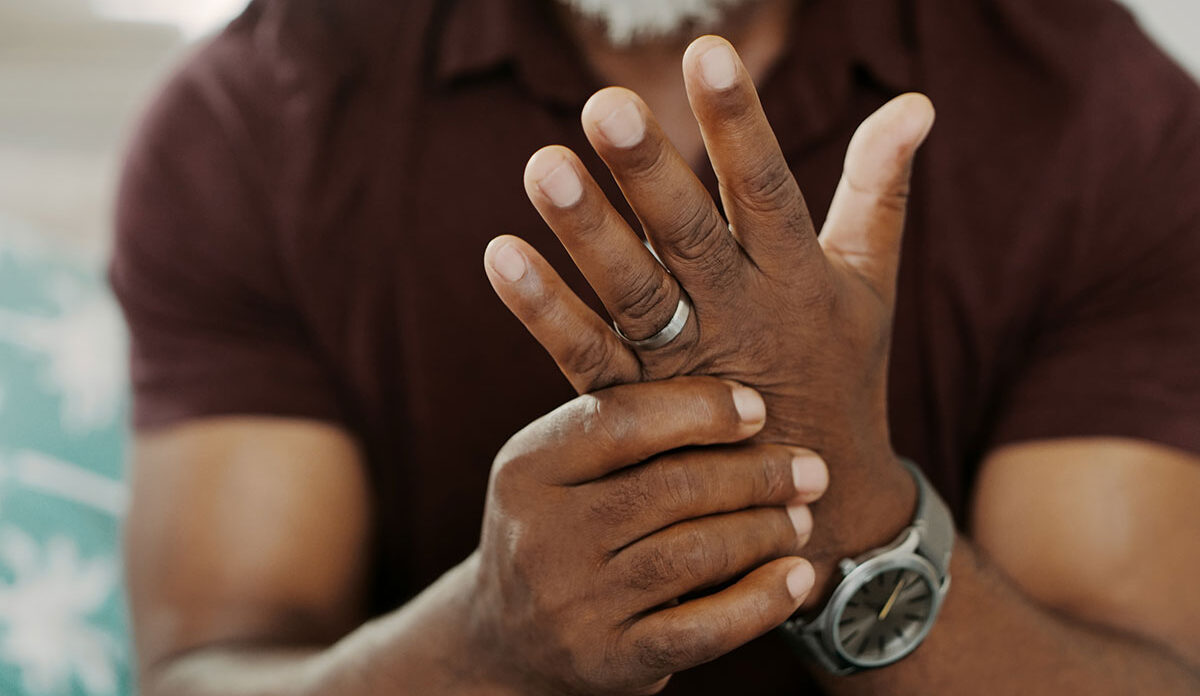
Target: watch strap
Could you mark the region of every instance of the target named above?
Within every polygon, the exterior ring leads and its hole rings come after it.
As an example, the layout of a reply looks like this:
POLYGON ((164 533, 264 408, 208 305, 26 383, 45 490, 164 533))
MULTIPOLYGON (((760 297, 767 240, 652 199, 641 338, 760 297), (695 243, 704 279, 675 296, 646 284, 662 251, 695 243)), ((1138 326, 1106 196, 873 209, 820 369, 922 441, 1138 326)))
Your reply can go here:
POLYGON ((906 468, 916 481, 918 498, 913 524, 920 531, 918 553, 929 561, 943 579, 948 575, 951 555, 956 535, 953 517, 948 507, 932 486, 918 466, 909 460, 901 458, 900 462, 906 468))

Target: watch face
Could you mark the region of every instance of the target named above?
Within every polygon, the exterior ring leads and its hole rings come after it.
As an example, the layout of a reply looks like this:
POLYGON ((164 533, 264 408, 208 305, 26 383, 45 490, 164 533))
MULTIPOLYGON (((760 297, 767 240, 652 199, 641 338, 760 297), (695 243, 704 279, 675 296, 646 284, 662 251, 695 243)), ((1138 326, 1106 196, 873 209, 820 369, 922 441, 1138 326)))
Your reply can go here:
POLYGON ((928 570, 913 564, 900 567, 882 568, 872 575, 867 575, 842 606, 840 614, 834 617, 834 643, 840 653, 849 661, 860 666, 880 666, 896 661, 913 650, 928 632, 937 608, 937 593, 932 574, 928 570))

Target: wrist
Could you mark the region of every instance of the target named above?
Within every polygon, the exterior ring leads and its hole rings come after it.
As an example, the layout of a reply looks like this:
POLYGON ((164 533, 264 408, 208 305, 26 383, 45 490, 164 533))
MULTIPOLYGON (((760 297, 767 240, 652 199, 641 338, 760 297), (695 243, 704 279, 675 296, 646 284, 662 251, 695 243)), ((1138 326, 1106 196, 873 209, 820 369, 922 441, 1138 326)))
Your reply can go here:
POLYGON ((918 490, 912 477, 889 450, 888 456, 870 459, 871 464, 862 466, 830 465, 830 486, 824 498, 813 504, 814 532, 806 553, 814 567, 816 582, 814 590, 804 607, 821 606, 841 579, 837 564, 843 559, 852 558, 895 541, 902 531, 912 524, 916 509, 918 490))
POLYGON ((458 575, 453 578, 452 607, 449 617, 455 622, 452 641, 444 645, 443 652, 450 660, 445 664, 455 671, 459 693, 504 696, 526 696, 534 692, 520 666, 519 656, 511 654, 512 643, 501 634, 494 616, 494 607, 488 600, 481 577, 481 552, 477 550, 451 572, 458 575))
POLYGON ((477 605, 479 560, 477 552, 449 571, 419 595, 397 611, 367 623, 324 654, 319 662, 317 683, 327 686, 336 683, 340 688, 320 688, 313 693, 332 693, 346 690, 343 685, 349 682, 377 687, 359 689, 364 693, 374 693, 383 689, 403 693, 520 696, 528 692, 505 678, 503 660, 483 630, 477 605))

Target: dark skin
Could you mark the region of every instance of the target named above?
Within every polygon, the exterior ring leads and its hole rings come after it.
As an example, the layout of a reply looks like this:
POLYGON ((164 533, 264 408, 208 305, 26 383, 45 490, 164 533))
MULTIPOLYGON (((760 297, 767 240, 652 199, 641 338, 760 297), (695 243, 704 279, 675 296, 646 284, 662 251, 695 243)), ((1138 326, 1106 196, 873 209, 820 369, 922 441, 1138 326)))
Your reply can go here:
MULTIPOLYGON (((522 693, 654 693, 682 666, 705 662, 768 630, 794 612, 813 584, 812 567, 795 557, 811 531, 811 518, 803 504, 817 493, 797 491, 792 461, 804 452, 776 445, 672 451, 682 447, 739 441, 760 431, 766 416, 763 402, 753 391, 731 386, 708 378, 683 378, 633 391, 616 388, 571 403, 518 434, 499 454, 493 469, 469 624, 492 657, 487 674, 522 693), (677 597, 736 579, 734 585, 699 600, 678 604, 677 597), (724 632, 706 631, 712 625, 728 626, 724 632)), ((810 458, 806 466, 819 470, 822 465, 810 458)))
MULTIPOLYGON (((777 626, 797 609, 814 585, 812 567, 798 555, 813 525, 807 505, 821 495, 828 480, 825 464, 810 451, 775 444, 737 444, 761 432, 767 416, 761 396, 738 384, 705 377, 682 377, 675 380, 615 387, 577 398, 521 431, 500 451, 493 466, 479 550, 406 609, 358 632, 330 653, 279 650, 260 655, 260 671, 231 672, 243 680, 223 682, 224 693, 526 693, 657 693, 674 673, 714 658, 777 626), (678 604, 677 597, 732 583, 696 601, 678 604), (280 671, 265 667, 277 659, 280 671)), ((178 509, 168 527, 131 526, 131 573, 141 654, 148 657, 144 685, 147 693, 211 693, 211 666, 235 658, 212 648, 221 630, 254 643, 256 612, 200 615, 209 633, 209 650, 181 658, 163 653, 157 638, 179 636, 147 622, 146 607, 158 608, 157 617, 187 594, 194 597, 184 616, 208 598, 236 589, 235 584, 214 588, 188 582, 194 555, 205 556, 204 545, 189 546, 178 562, 147 568, 145 551, 190 522, 178 509)), ((247 531, 241 547, 248 556, 258 550, 287 568, 292 564, 254 531, 247 531)), ((272 484, 274 500, 259 500, 274 509, 303 505, 298 495, 272 484)), ((236 424, 203 424, 221 439, 210 447, 237 446, 236 424)), ((336 616, 300 615, 308 630, 337 631, 336 616)), ((206 511, 204 480, 179 481, 193 491, 192 510, 206 511)), ((140 522, 157 501, 141 494, 133 519, 140 522)), ((205 434, 174 433, 198 452, 205 434)), ((328 633, 300 633, 292 626, 294 640, 319 641, 328 633)), ((336 488, 326 488, 324 502, 341 498, 336 488)), ((147 446, 172 448, 176 442, 157 441, 147 446)), ((239 487, 255 490, 257 483, 243 479, 239 487)), ((324 563, 346 561, 344 552, 324 563)), ((219 470, 196 475, 223 477, 219 470)), ((212 579, 200 562, 195 570, 212 579)))
MULTIPOLYGON (((796 450, 773 443, 808 420, 787 398, 829 399, 838 428, 860 428, 870 451, 888 452, 882 424, 844 404, 873 403, 849 385, 839 397, 766 387, 768 423, 751 427, 739 418, 731 385, 710 377, 609 387, 571 402, 517 434, 497 460, 480 549, 401 609, 368 622, 361 609, 371 525, 362 458, 351 435, 335 427, 305 421, 240 417, 200 420, 138 437, 127 547, 130 589, 144 693, 178 695, 576 693, 653 692, 670 674, 726 651, 776 624, 803 600, 788 577, 807 572, 796 552, 805 535, 786 512, 823 491, 826 468, 811 457, 788 493, 784 459, 796 450), (661 567, 679 573, 669 594, 730 578, 745 578, 716 597, 675 606, 652 587, 629 587, 624 573, 584 575, 572 562, 581 547, 590 559, 607 558, 631 533, 648 542, 709 509, 728 521, 753 510, 772 543, 712 560, 703 549, 731 548, 763 532, 733 524, 710 527, 686 553, 662 544, 661 567), (675 444, 741 443, 754 436, 763 441, 675 458, 655 456, 675 444), (611 511, 613 499, 643 501, 631 516, 645 527, 622 530, 627 515, 571 515, 570 510, 611 511), (614 626, 636 615, 648 639, 596 641, 595 636, 623 636, 614 626), (598 432, 619 433, 604 452, 579 460, 598 432), (566 553, 558 530, 569 529, 578 541, 566 553), (608 425, 587 428, 599 412, 608 425), (572 603, 572 593, 588 594, 589 602, 572 603), (679 517, 654 517, 663 508, 679 517)), ((831 693, 1196 693, 1200 635, 1185 608, 1200 605, 1200 585, 1179 581, 1200 573, 1194 533, 1200 526, 1200 470, 1194 457, 1139 441, 1085 440, 1030 443, 989 453, 975 491, 972 537, 961 537, 955 551, 954 586, 936 628, 920 651, 894 667, 826 684, 831 693)), ((641 362, 581 349, 579 338, 605 336, 600 318, 580 312, 528 247, 520 247, 528 272, 500 291, 541 338, 557 321, 565 340, 545 342, 581 391, 594 373, 641 380, 641 362)), ((859 464, 844 453, 830 469, 830 504, 819 509, 811 547, 831 558, 866 548, 907 524, 912 490, 886 457, 865 462, 898 483, 858 490, 877 512, 877 533, 859 538, 858 523, 836 515, 833 497, 859 464), (830 530, 845 530, 842 542, 830 541, 830 530)), ((699 313, 696 354, 726 356, 725 369, 756 376, 752 360, 739 365, 705 334, 699 313)), ((851 338, 887 333, 863 322, 831 328, 851 338)), ((883 128, 884 144, 919 140, 915 129, 883 128)), ((752 216, 734 221, 742 243, 760 231, 752 216)), ((849 451, 848 435, 828 429, 828 452, 849 451)), ((791 288, 762 282, 739 286, 783 296, 791 288)), ((603 255, 591 278, 629 257, 603 255)), ((866 155, 896 162, 897 148, 870 148, 866 155)), ((644 328, 619 317, 630 334, 657 329, 647 314, 644 328)), ((692 295, 702 298, 704 283, 679 277, 692 295)), ((754 189, 784 191, 788 183, 765 181, 754 189)), ((869 364, 872 342, 864 339, 865 354, 847 358, 869 364)), ((709 123, 736 131, 747 121, 709 123)), ((677 369, 686 369, 692 353, 679 353, 677 369)), ((746 302, 731 289, 728 302, 746 302)), ((747 148, 771 146, 746 139, 747 148)))
MULTIPOLYGON (((500 296, 546 348, 577 389, 690 373, 735 377, 763 392, 771 415, 760 439, 807 444, 830 463, 832 485, 815 509, 818 525, 809 552, 816 562, 819 586, 832 583, 832 563, 890 540, 911 518, 912 490, 895 482, 899 468, 888 446, 883 379, 912 154, 931 126, 932 112, 924 97, 900 96, 862 125, 851 144, 841 184, 819 239, 743 67, 708 62, 713 51, 731 57, 732 47, 710 36, 692 44, 683 60, 688 93, 718 179, 729 226, 637 96, 619 88, 601 91, 584 107, 584 131, 617 180, 669 274, 648 254, 569 151, 550 147, 535 155, 526 171, 526 190, 625 334, 644 338, 666 324, 684 291, 697 307, 687 327, 671 345, 647 350, 628 347, 564 285, 536 251, 514 238, 498 238, 488 250, 489 275, 500 296), (873 533, 890 529, 888 537, 866 544, 873 533)), ((982 542, 1021 565, 1022 575, 1016 586, 969 539, 959 538, 953 565, 954 587, 937 626, 923 650, 894 666, 848 679, 828 679, 834 693, 1009 693, 1192 693, 1199 687, 1196 656, 1200 632, 1170 620, 1175 605, 1144 593, 1153 586, 1171 587, 1179 563, 1194 569, 1200 554, 1180 540, 1200 528, 1196 514, 1170 486, 1197 493, 1196 458, 1139 443, 1082 441, 1012 447, 986 462, 975 514, 982 542), (1062 547, 1040 543, 1041 567, 1004 535, 1003 524, 1017 523, 1014 511, 1079 509, 1069 496, 1106 500, 1092 509, 1127 509, 1132 498, 1167 506, 1146 514, 1173 522, 1136 542, 1159 552, 1138 561, 1140 592, 1127 580, 1131 567, 1105 568, 1103 591, 1058 586, 1110 553, 1104 533, 1129 534, 1128 524, 1068 532, 1052 522, 1032 535, 1057 535, 1062 547), (1060 469, 1082 455, 1109 461, 1077 472, 1094 478, 1061 498, 1038 488, 1045 474, 1015 473, 1053 464, 1060 469), (1124 457, 1153 463, 1141 471, 1148 477, 1113 501, 1110 486, 1124 457), (1057 616, 1020 593, 1032 587, 1073 597, 1071 610, 1057 616), (1082 563, 1079 569, 1064 569, 1056 554, 1082 563), (1032 506, 1007 497, 1022 494, 1039 502, 1032 506)))
POLYGON ((569 379, 582 393, 611 385, 684 374, 712 374, 754 385, 765 396, 771 416, 760 439, 777 442, 806 442, 842 473, 846 493, 870 484, 896 492, 887 505, 864 517, 855 497, 832 494, 822 502, 837 517, 856 516, 858 526, 830 528, 809 551, 825 578, 846 548, 869 548, 891 540, 911 513, 915 492, 908 476, 895 466, 886 424, 886 366, 907 171, 916 147, 932 125, 932 109, 922 96, 903 97, 866 124, 851 149, 846 175, 821 243, 744 69, 735 59, 727 65, 734 83, 720 91, 706 87, 702 59, 714 49, 734 58, 727 43, 711 37, 696 42, 685 57, 685 78, 722 192, 728 223, 636 94, 616 88, 599 92, 584 109, 583 122, 589 140, 608 164, 664 264, 658 263, 603 195, 572 152, 553 146, 534 155, 526 171, 526 191, 628 337, 646 338, 668 322, 685 287, 696 311, 682 334, 668 346, 650 351, 631 351, 567 289, 534 251, 512 237, 498 240, 492 254, 516 254, 534 264, 557 305, 547 312, 539 298, 530 303, 501 274, 492 273, 498 292, 563 367, 569 379))

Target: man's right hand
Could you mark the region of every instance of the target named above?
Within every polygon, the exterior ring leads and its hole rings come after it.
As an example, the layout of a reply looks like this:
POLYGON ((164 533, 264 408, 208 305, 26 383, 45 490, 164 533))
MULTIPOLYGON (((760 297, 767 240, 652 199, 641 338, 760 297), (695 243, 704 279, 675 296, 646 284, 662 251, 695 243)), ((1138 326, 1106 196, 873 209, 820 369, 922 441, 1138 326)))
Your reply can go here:
POLYGON ((432 694, 653 693, 674 673, 728 652, 785 620, 810 590, 813 575, 808 562, 794 557, 810 532, 807 504, 823 493, 829 478, 824 463, 808 452, 779 445, 737 444, 759 432, 767 415, 758 393, 709 376, 608 388, 576 399, 517 433, 497 456, 479 549, 398 610, 363 624, 369 558, 370 498, 363 461, 351 434, 332 426, 297 420, 245 417, 209 418, 138 436, 125 549, 142 693, 163 696, 270 694, 432 694))
POLYGON ((687 377, 661 382, 621 386, 577 398, 522 430, 503 447, 493 467, 480 547, 468 562, 468 656, 481 679, 518 693, 656 693, 675 672, 712 660, 784 622, 799 606, 814 584, 812 566, 795 555, 807 540, 813 524, 806 505, 822 495, 828 479, 824 463, 811 452, 780 445, 747 445, 685 449, 689 447, 738 443, 761 430, 766 416, 762 398, 751 389, 717 379, 687 377), (733 581, 737 581, 713 594, 679 601, 683 597, 733 581))

